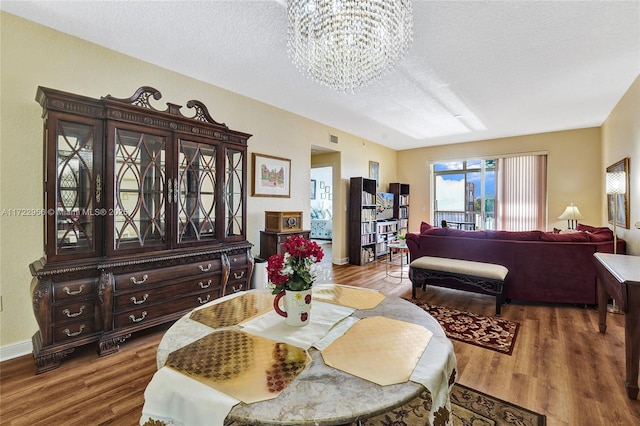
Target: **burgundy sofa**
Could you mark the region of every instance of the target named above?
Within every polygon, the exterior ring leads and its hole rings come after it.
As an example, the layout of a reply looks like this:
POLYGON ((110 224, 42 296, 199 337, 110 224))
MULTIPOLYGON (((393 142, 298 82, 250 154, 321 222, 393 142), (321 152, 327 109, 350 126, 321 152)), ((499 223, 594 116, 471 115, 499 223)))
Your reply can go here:
MULTIPOLYGON (((466 231, 457 229, 433 227, 423 221, 421 231, 408 233, 406 238, 411 260, 424 256, 442 257, 499 264, 507 267, 509 271, 505 283, 505 299, 515 301, 584 304, 596 305, 597 301, 597 288, 593 254, 597 252, 613 253, 613 232, 604 226, 600 228, 579 224, 577 233, 561 233, 537 231, 516 232, 502 231, 466 231)), ((434 285, 460 289, 460 282, 453 280, 442 280, 434 285)), ((617 238, 618 254, 626 254, 626 242, 617 238)), ((414 287, 422 287, 423 283, 414 283, 414 287)))

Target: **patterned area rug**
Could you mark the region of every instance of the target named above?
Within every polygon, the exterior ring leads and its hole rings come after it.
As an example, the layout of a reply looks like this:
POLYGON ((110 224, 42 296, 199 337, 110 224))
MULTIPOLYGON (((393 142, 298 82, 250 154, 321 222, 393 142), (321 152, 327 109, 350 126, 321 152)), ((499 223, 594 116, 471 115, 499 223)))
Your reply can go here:
POLYGON ((520 324, 513 321, 493 317, 489 317, 442 306, 432 305, 415 300, 409 300, 426 311, 438 321, 449 338, 499 352, 504 354, 511 355, 514 347, 515 341, 520 324))
MULTIPOLYGON (((488 395, 460 384, 454 384, 450 394, 451 404, 451 417, 454 426, 546 426, 546 416, 488 395)), ((398 408, 378 416, 355 423, 349 426, 445 426, 449 417, 448 413, 436 413, 433 425, 429 425, 428 414, 432 404, 429 392, 425 390, 420 396, 398 408)))
POLYGON ((479 426, 489 425, 496 426, 516 425, 521 426, 546 426, 546 416, 488 395, 459 384, 455 384, 451 393, 452 414, 455 426, 464 426, 468 425, 479 426))

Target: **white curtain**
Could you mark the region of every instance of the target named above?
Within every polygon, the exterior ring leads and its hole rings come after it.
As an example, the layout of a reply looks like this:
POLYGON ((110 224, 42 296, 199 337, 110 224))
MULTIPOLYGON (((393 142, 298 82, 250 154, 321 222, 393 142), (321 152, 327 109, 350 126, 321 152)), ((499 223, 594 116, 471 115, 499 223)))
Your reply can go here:
POLYGON ((547 155, 532 155, 528 156, 501 158, 497 160, 496 171, 497 182, 496 197, 496 229, 512 231, 543 230, 546 228, 547 194, 547 155))

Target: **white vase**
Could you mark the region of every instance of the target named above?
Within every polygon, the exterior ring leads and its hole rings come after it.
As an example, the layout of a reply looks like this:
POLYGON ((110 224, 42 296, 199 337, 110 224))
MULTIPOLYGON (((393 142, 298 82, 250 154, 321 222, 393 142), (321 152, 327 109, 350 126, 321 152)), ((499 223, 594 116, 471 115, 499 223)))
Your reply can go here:
POLYGON ((310 316, 312 293, 312 289, 298 291, 286 290, 278 293, 274 299, 274 308, 277 313, 285 318, 285 323, 290 326, 300 327, 309 324, 310 316), (282 299, 284 309, 280 309, 280 299, 282 299))

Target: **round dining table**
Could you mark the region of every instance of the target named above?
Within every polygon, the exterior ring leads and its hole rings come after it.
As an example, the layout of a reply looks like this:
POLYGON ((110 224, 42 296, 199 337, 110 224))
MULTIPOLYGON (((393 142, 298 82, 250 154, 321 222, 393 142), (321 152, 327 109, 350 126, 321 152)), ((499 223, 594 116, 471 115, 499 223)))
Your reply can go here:
MULTIPOLYGON (((157 352, 158 371, 145 391, 145 404, 140 424, 152 421, 156 424, 191 424, 201 421, 209 425, 356 425, 380 424, 371 420, 383 418, 409 404, 421 405, 429 419, 422 424, 432 424, 435 415, 447 419, 450 413, 449 393, 455 380, 456 364, 453 346, 436 320, 419 307, 407 300, 393 296, 381 296, 381 301, 374 307, 365 309, 344 307, 324 302, 314 295, 311 321, 323 321, 319 312, 340 312, 337 320, 327 324, 321 334, 335 333, 341 326, 346 331, 354 323, 367 318, 384 318, 421 326, 428 331, 430 338, 409 379, 400 383, 381 385, 325 364, 322 352, 314 343, 306 347, 310 360, 303 370, 274 398, 249 403, 245 403, 216 390, 197 380, 167 367, 167 359, 176 351, 216 331, 212 326, 195 321, 191 313, 184 316, 171 326, 161 340, 157 352)), ((367 357, 382 362, 382 369, 395 367, 376 358, 378 353, 368 353, 367 357)), ((209 307, 239 295, 224 296, 205 305, 209 307)), ((265 312, 263 317, 282 322, 283 318, 275 319, 274 312, 265 312)), ((262 298, 267 293, 263 290, 250 290, 244 293, 260 292, 262 298)), ((369 338, 374 341, 378 338, 374 329, 369 338)), ((240 324, 231 328, 243 330, 246 324, 240 324)), ((264 337, 280 340, 276 335, 264 337)), ((368 289, 357 289, 366 292, 373 292, 368 289)), ((293 331, 301 333, 302 328, 293 331)))

